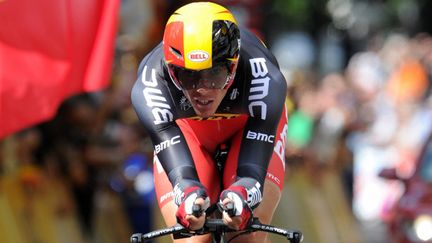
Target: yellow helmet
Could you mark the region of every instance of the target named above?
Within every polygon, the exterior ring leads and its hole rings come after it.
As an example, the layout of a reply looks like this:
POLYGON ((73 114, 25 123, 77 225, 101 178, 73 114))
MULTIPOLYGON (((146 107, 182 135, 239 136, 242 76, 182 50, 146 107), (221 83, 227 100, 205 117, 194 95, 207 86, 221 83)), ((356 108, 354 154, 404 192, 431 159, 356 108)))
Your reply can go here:
POLYGON ((171 78, 179 89, 189 89, 194 88, 201 83, 203 85, 208 88, 227 88, 233 82, 239 56, 240 46, 240 32, 235 19, 229 10, 217 4, 209 2, 195 2, 186 5, 180 8, 172 14, 167 23, 164 32, 163 43, 164 59, 169 71, 171 78))

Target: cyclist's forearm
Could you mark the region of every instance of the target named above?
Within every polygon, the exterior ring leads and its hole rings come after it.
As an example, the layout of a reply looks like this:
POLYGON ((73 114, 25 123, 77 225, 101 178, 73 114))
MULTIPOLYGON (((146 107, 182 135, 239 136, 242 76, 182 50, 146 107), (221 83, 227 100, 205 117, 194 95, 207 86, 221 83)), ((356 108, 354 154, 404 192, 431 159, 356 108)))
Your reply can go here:
POLYGON ((160 163, 167 175, 172 185, 175 186, 180 180, 185 179, 199 181, 196 169, 193 161, 192 156, 188 147, 185 139, 178 127, 172 127, 162 132, 159 132, 151 137, 155 147, 155 154, 160 163))

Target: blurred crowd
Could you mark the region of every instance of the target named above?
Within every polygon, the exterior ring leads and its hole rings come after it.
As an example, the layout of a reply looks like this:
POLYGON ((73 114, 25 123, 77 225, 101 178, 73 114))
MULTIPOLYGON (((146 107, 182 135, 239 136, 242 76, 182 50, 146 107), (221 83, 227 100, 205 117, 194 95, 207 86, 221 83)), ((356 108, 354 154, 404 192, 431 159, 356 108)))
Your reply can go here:
POLYGON ((357 217, 366 220, 375 220, 382 219, 401 189, 398 184, 389 184, 378 178, 379 171, 386 167, 396 167, 401 176, 408 177, 413 173, 415 159, 432 128, 432 97, 431 93, 432 63, 432 37, 424 33, 411 37, 398 33, 393 33, 387 36, 377 36, 364 51, 355 53, 348 61, 347 67, 340 72, 331 72, 318 79, 305 73, 293 75, 289 89, 289 96, 292 102, 292 108, 289 121, 288 144, 289 150, 287 155, 297 162, 299 157, 311 166, 312 174, 324 167, 339 170, 349 200, 357 217), (372 203, 369 198, 375 198, 372 203))
MULTIPOLYGON (((325 46, 316 44, 314 37, 298 31, 291 31, 275 36, 264 26, 274 20, 269 12, 270 1, 257 0, 253 1, 216 1, 227 5, 239 19, 240 24, 248 27, 263 38, 280 62, 288 84, 289 131, 287 137, 287 181, 291 168, 304 167, 318 187, 321 173, 328 170, 336 171, 345 190, 346 199, 358 220, 382 220, 401 190, 400 185, 383 181, 377 177, 379 169, 390 166, 396 167, 401 175, 408 176, 413 172, 415 158, 432 127, 432 36, 426 32, 412 33, 401 31, 377 32, 370 36, 362 47, 350 52, 346 50, 346 43, 338 42, 325 46), (319 62, 319 57, 328 57, 319 62)), ((122 3, 119 34, 116 43, 116 53, 111 85, 108 89, 99 92, 74 96, 64 102, 53 119, 20 132, 1 142, 0 159, 0 191, 2 178, 13 174, 28 191, 36 191, 48 181, 55 182, 68 192, 61 199, 56 210, 60 212, 75 212, 82 228, 83 234, 91 237, 94 226, 94 210, 101 202, 100 191, 119 197, 131 230, 135 232, 146 232, 153 228, 152 214, 155 203, 152 180, 152 144, 139 122, 130 103, 130 91, 136 77, 137 66, 144 55, 161 40, 164 25, 171 12, 188 1, 140 1, 124 0, 122 3)), ((330 29, 323 34, 333 36, 330 29)))

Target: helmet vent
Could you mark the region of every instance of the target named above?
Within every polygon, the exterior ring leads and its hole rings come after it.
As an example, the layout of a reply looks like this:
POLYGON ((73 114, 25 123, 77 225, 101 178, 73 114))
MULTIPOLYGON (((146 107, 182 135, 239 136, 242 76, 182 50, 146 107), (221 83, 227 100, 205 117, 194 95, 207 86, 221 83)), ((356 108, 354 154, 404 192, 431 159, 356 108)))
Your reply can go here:
POLYGON ((181 53, 178 49, 171 47, 169 49, 177 58, 181 59, 183 58, 181 53))
POLYGON ((213 41, 212 45, 213 61, 216 62, 221 62, 236 58, 238 55, 240 46, 239 44, 240 36, 240 32, 236 24, 230 21, 224 20, 217 20, 213 22, 213 41))

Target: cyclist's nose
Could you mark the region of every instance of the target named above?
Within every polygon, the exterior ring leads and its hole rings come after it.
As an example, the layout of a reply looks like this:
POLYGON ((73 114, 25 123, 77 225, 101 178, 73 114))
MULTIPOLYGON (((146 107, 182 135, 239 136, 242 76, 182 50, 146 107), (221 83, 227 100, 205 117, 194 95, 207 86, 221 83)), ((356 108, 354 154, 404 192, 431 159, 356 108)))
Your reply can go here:
POLYGON ((197 91, 199 89, 208 90, 209 88, 209 86, 211 82, 207 79, 200 79, 197 83, 196 87, 197 91))
POLYGON ((202 85, 200 86, 196 89, 196 93, 197 92, 201 94, 205 94, 208 93, 209 89, 205 87, 202 85))

